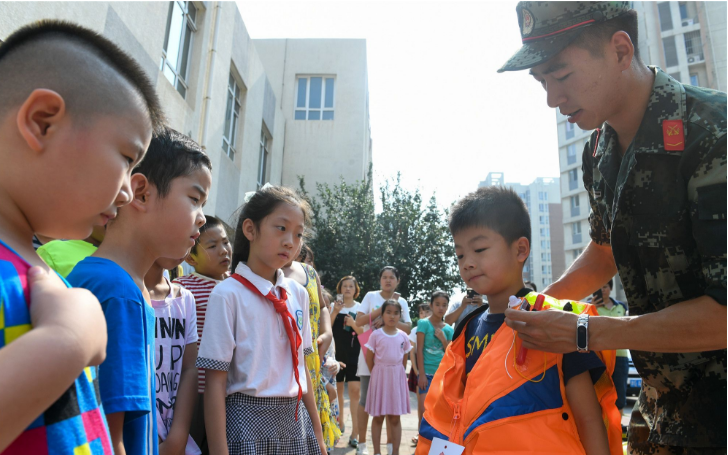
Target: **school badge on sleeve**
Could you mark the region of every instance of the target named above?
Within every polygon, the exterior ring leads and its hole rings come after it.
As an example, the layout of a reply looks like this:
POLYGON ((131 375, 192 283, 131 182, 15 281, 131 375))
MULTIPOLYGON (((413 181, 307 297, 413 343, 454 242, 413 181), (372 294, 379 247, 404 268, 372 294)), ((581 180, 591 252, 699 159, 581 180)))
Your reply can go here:
POLYGON ((299 329, 300 330, 302 330, 303 324, 303 314, 302 310, 297 310, 296 313, 296 322, 299 329))

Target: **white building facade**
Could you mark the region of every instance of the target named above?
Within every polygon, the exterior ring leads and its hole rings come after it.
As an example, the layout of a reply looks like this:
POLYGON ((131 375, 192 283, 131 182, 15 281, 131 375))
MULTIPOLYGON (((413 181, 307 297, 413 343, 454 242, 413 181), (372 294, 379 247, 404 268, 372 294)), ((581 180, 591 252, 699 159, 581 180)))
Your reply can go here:
MULTIPOLYGON (((368 144, 368 159, 353 164, 330 148, 321 148, 316 158, 319 169, 297 165, 297 154, 307 151, 296 142, 306 140, 298 135, 286 135, 286 129, 294 121, 283 112, 291 101, 281 102, 280 75, 276 74, 276 87, 263 64, 264 59, 249 35, 235 2, 0 2, 0 41, 24 24, 43 19, 58 19, 70 21, 91 29, 110 39, 139 62, 154 84, 170 126, 194 139, 204 147, 213 164, 213 183, 204 213, 217 216, 230 225, 234 225, 233 215, 242 204, 245 192, 256 190, 266 182, 297 187, 296 175, 303 175, 311 184, 321 178, 321 171, 348 167, 345 174, 365 175, 371 160, 371 140, 368 144)), ((326 45, 314 43, 304 49, 310 61, 306 74, 337 74, 338 86, 349 86, 351 74, 344 71, 335 72, 319 58, 315 58, 316 51, 325 56, 338 40, 326 45)), ((349 118, 344 100, 337 106, 335 122, 338 134, 345 136, 347 128, 355 129, 359 135, 365 128, 369 139, 368 106, 363 100, 357 116, 367 115, 355 126, 342 120, 349 118)), ((346 62, 358 68, 356 84, 364 83, 359 93, 366 93, 366 55, 360 51, 346 62)), ((296 60, 299 48, 288 49, 288 60, 296 60)), ((326 138, 316 137, 316 142, 326 142, 326 138)), ((358 46, 366 48, 362 41, 358 46)))
POLYGON ((369 121, 366 41, 361 39, 268 39, 254 41, 272 85, 286 123, 282 181, 284 185, 298 187, 298 175, 306 177, 309 191, 315 189, 314 183, 336 184, 342 178, 349 183, 365 178, 372 159, 372 145, 369 121))
MULTIPOLYGON (((659 66, 669 74, 685 84, 698 85, 726 91, 726 2, 682 2, 633 2, 633 8, 638 12, 639 22, 638 48, 641 58, 646 64, 659 66)), ((556 108, 556 116, 561 182, 561 202, 563 214, 564 259, 567 267, 579 256, 590 240, 588 218, 590 210, 588 195, 583 185, 582 153, 592 131, 586 131, 571 123, 556 108)), ((616 299, 624 299, 625 295, 618 276, 615 276, 616 299)))
POLYGON ((563 249, 563 239, 560 222, 561 216, 559 178, 537 178, 531 184, 525 185, 518 183, 506 183, 503 172, 491 172, 478 187, 497 186, 503 186, 513 189, 524 202, 530 214, 531 228, 531 253, 524 267, 523 274, 524 280, 533 282, 540 291, 560 276, 564 270, 564 263, 561 256, 563 249))

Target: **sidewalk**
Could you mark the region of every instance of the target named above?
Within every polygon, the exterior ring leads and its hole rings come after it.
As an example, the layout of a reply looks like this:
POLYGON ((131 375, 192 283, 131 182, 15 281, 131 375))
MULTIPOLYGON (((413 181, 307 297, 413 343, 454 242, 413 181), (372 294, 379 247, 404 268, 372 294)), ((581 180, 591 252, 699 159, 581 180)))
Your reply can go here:
MULTIPOLYGON (((409 392, 411 412, 410 414, 401 416, 402 434, 399 455, 409 455, 413 454, 415 449, 411 444, 412 437, 416 436, 418 432, 417 405, 417 398, 414 393, 409 392)), ((331 453, 335 455, 344 455, 342 454, 354 455, 357 450, 348 446, 348 441, 351 434, 351 421, 349 409, 349 400, 348 395, 345 391, 345 406, 346 426, 341 438, 331 453)), ((374 455, 374 452, 371 439, 371 417, 370 424, 367 431, 367 444, 369 455, 374 455)), ((382 440, 381 451, 382 455, 386 454, 386 421, 382 430, 382 440)))

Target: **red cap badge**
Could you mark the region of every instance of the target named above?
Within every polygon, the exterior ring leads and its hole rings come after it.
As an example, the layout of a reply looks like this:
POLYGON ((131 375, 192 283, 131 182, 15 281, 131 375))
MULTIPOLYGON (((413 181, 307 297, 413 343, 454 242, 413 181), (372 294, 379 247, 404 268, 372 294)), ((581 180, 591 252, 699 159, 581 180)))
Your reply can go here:
POLYGON ((682 120, 663 120, 662 124, 664 149, 667 151, 684 151, 684 129, 682 120))

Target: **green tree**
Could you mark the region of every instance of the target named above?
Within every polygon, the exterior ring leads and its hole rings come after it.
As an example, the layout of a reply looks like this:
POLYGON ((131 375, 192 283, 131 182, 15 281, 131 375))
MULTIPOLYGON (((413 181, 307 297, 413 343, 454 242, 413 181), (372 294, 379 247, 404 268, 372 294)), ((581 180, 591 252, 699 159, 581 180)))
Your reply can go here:
POLYGON ((451 292, 460 281, 451 237, 447 225, 447 212, 438 208, 435 194, 425 206, 419 190, 410 191, 402 187, 399 175, 392 181, 386 181, 379 192, 382 213, 375 213, 371 169, 366 179, 349 184, 342 180, 338 185, 317 184, 317 193, 314 197, 306 191, 304 179, 300 178, 301 192, 308 198, 313 210, 313 236, 308 241, 315 254, 316 261, 324 286, 333 290, 341 276, 354 275, 360 283, 362 294, 379 288, 379 270, 386 265, 393 265, 400 271, 401 279, 398 291, 410 304, 410 314, 416 318, 416 303, 425 301, 433 290, 440 289, 451 292))

